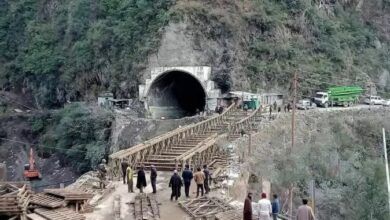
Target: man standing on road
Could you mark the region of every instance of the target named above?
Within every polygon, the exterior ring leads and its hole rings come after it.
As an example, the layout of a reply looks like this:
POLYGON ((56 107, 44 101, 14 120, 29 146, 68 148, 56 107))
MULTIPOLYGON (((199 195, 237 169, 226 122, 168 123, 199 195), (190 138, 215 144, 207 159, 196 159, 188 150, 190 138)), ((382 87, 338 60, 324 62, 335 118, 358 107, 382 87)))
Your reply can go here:
POLYGON ((204 165, 203 168, 203 172, 205 177, 204 182, 205 194, 208 194, 210 191, 209 185, 210 173, 208 168, 207 165, 204 165))
POLYGON ((129 192, 133 193, 134 192, 133 187, 133 174, 134 174, 132 169, 131 166, 128 166, 126 170, 127 183, 128 187, 128 192, 131 193, 129 192))
POLYGON ((270 218, 272 214, 272 208, 270 200, 267 199, 267 197, 266 193, 263 192, 261 195, 261 199, 258 202, 258 209, 257 213, 259 217, 259 220, 270 220, 270 218))
POLYGON ((197 185, 197 194, 196 198, 197 197, 199 196, 199 192, 201 189, 201 195, 202 197, 204 193, 204 189, 203 189, 205 177, 204 173, 202 172, 200 166, 199 168, 198 166, 197 171, 194 175, 194 179, 197 185))
POLYGON ((125 160, 121 162, 122 174, 123 180, 123 184, 126 184, 126 174, 128 165, 127 160, 126 162, 125 160))
POLYGON ((188 199, 189 197, 189 193, 191 182, 191 181, 193 178, 193 174, 191 170, 190 171, 189 166, 187 163, 185 166, 185 169, 182 174, 182 177, 184 181, 185 190, 185 194, 188 199))
POLYGON ((151 165, 151 171, 150 178, 153 190, 154 195, 156 192, 156 188, 157 172, 156 167, 153 165, 151 165))
POLYGON ((273 220, 277 220, 279 218, 277 218, 280 211, 280 203, 277 195, 275 193, 273 196, 273 200, 271 204, 272 206, 272 212, 273 220))
POLYGON ((308 204, 308 200, 307 199, 303 199, 302 201, 303 205, 300 206, 297 211, 297 215, 296 220, 315 220, 315 218, 311 207, 306 204, 308 204))
POLYGON ((145 188, 147 184, 146 183, 146 179, 144 170, 144 166, 142 165, 141 165, 138 171, 137 176, 137 182, 136 186, 140 191, 140 193, 143 193, 143 188, 145 188))
POLYGON ((107 171, 106 166, 106 160, 104 159, 102 159, 101 165, 100 163, 98 167, 98 171, 99 185, 100 189, 105 189, 105 184, 107 171))
POLYGON ((174 173, 171 178, 169 184, 169 188, 170 186, 172 190, 171 197, 171 202, 175 196, 175 198, 176 202, 179 196, 180 198, 181 194, 180 190, 181 192, 182 181, 180 177, 177 173, 177 170, 174 170, 174 173))
POLYGON ((248 193, 246 200, 245 198, 243 213, 243 220, 251 220, 253 219, 252 202, 252 193, 248 193))

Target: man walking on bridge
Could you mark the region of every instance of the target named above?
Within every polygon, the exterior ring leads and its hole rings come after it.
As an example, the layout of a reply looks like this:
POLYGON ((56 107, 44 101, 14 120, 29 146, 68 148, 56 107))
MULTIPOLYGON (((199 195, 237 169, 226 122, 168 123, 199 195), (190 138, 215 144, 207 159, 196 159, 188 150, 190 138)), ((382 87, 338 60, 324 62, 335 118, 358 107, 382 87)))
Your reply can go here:
POLYGON ((141 165, 138 171, 137 176, 137 182, 136 186, 140 191, 140 193, 143 193, 143 189, 145 188, 147 184, 146 183, 146 178, 144 170, 144 166, 142 165, 141 165))
POLYGON ((191 182, 191 181, 193 178, 193 174, 191 170, 190 171, 189 166, 187 163, 185 166, 185 169, 182 174, 182 177, 184 181, 185 190, 185 194, 188 199, 189 197, 189 193, 191 182))
POLYGON ((203 172, 202 173, 200 166, 199 168, 198 166, 197 171, 194 175, 194 179, 197 185, 197 194, 196 198, 197 197, 199 196, 199 192, 201 189, 201 196, 203 196, 204 192, 204 188, 203 190, 204 184, 205 176, 203 172))
POLYGON ((123 161, 121 162, 122 174, 123 180, 123 184, 126 184, 126 174, 128 165, 127 161, 123 161))
POLYGON ((171 178, 169 183, 169 187, 171 187, 172 191, 171 196, 171 200, 173 200, 174 196, 176 201, 177 201, 178 197, 182 196, 181 195, 181 191, 182 181, 180 177, 177 173, 177 170, 174 170, 174 173, 171 178))
POLYGON ((131 191, 131 193, 135 192, 133 190, 133 174, 134 174, 132 169, 131 166, 128 166, 126 170, 126 178, 127 176, 126 180, 127 179, 128 190, 129 194, 131 191))
POLYGON ((153 189, 153 193, 156 194, 156 188, 157 172, 156 167, 153 165, 151 165, 151 172, 150 176, 151 184, 153 189))
POLYGON ((209 186, 210 172, 206 164, 205 166, 204 164, 203 168, 203 172, 205 177, 204 182, 205 194, 208 194, 210 190, 209 186))

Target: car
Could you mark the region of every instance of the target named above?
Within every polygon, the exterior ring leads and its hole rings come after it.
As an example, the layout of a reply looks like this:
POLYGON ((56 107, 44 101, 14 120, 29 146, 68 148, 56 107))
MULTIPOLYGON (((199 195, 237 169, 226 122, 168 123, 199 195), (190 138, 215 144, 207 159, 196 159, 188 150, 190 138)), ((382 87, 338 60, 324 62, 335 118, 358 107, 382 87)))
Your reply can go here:
POLYGON ((390 99, 386 100, 383 100, 385 101, 381 104, 384 106, 389 107, 390 105, 390 99))
POLYGON ((382 105, 385 100, 379 96, 368 96, 364 101, 365 104, 372 105, 382 105))
POLYGON ((302 99, 304 100, 299 100, 297 104, 296 103, 296 108, 298 109, 305 110, 315 108, 317 107, 315 103, 312 102, 308 99, 302 99))

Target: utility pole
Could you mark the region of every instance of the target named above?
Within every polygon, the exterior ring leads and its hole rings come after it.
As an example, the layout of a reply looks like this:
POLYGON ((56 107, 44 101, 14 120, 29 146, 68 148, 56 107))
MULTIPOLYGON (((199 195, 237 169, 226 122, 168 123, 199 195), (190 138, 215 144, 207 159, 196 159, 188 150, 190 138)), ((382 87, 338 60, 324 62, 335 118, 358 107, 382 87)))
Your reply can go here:
MULTIPOLYGON (((293 98, 292 115, 292 119, 291 123, 292 127, 291 146, 291 147, 288 151, 289 156, 290 156, 294 147, 295 143, 295 113, 296 107, 297 87, 297 71, 294 72, 293 85, 293 98)), ((293 208, 293 193, 294 185, 295 184, 291 183, 289 189, 289 193, 288 204, 289 202, 288 215, 291 219, 292 218, 293 208)))
POLYGON ((295 114, 296 106, 297 88, 297 72, 296 70, 294 74, 293 85, 293 98, 292 115, 292 122, 291 120, 292 125, 292 129, 291 144, 291 152, 294 147, 295 143, 295 114))
POLYGON ((389 169, 388 160, 387 151, 386 138, 385 134, 385 130, 383 127, 383 139, 384 153, 385 157, 386 173, 387 180, 388 196, 389 210, 388 210, 390 213, 390 184, 389 169))

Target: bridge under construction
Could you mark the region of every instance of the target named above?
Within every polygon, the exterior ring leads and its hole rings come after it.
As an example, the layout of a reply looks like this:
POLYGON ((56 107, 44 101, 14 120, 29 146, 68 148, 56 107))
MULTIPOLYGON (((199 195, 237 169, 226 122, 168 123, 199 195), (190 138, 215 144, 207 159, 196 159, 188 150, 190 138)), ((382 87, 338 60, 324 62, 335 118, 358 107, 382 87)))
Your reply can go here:
POLYGON ((126 161, 132 167, 137 168, 142 164, 146 167, 154 165, 160 170, 165 170, 182 169, 187 163, 191 168, 207 164, 211 167, 218 165, 224 165, 228 156, 226 151, 216 144, 218 139, 224 137, 232 140, 239 137, 242 131, 249 132, 255 128, 254 124, 258 124, 262 117, 262 112, 264 112, 264 108, 259 108, 251 112, 241 110, 233 103, 221 114, 195 124, 181 127, 151 139, 147 141, 109 155, 109 163, 113 177, 118 178, 121 174, 121 162, 126 161))

